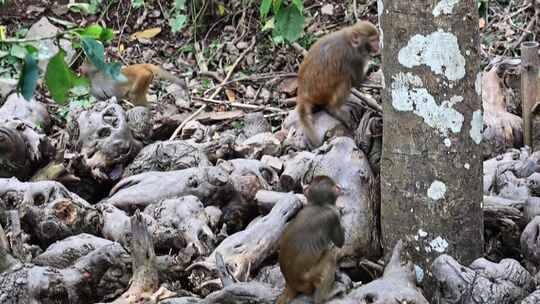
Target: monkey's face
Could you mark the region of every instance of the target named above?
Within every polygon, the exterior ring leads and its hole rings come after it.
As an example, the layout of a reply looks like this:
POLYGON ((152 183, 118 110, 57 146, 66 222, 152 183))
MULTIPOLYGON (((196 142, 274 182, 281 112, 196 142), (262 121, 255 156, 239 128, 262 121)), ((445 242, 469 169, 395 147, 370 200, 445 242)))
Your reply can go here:
POLYGON ((378 35, 374 35, 367 38, 367 42, 369 47, 369 51, 373 54, 377 54, 380 52, 379 43, 379 37, 378 35))
POLYGON ((350 33, 351 37, 350 39, 352 46, 360 51, 365 50, 369 53, 374 54, 379 54, 379 34, 377 28, 371 22, 365 21, 360 21, 352 27, 350 33))

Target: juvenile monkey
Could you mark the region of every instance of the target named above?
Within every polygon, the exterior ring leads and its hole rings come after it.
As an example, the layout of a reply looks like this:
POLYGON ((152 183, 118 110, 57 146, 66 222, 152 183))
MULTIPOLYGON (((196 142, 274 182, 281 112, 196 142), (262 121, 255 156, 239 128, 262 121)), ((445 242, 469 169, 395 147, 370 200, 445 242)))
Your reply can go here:
POLYGON ((363 81, 365 74, 365 66, 371 54, 379 52, 379 37, 377 29, 373 24, 367 21, 360 21, 354 25, 326 35, 317 41, 310 49, 299 69, 297 105, 296 109, 302 126, 312 148, 319 147, 323 141, 316 136, 312 121, 312 113, 315 108, 321 108, 344 124, 346 127, 350 128, 345 121, 345 115, 341 109, 353 85, 358 85, 363 81))
POLYGON ((118 99, 126 98, 135 105, 140 106, 147 106, 147 95, 149 87, 155 76, 177 84, 186 89, 185 81, 177 77, 158 66, 151 64, 137 64, 126 66, 121 69, 121 74, 125 76, 126 81, 115 80, 110 76, 101 71, 93 64, 87 60, 80 66, 79 71, 82 75, 87 76, 90 80, 90 92, 96 98, 101 100, 110 98, 114 96, 118 99))
POLYGON ((280 240, 279 257, 279 263, 286 282, 285 290, 278 299, 277 304, 285 304, 296 297, 297 293, 313 294, 315 304, 320 304, 326 301, 334 283, 336 268, 336 252, 332 248, 331 243, 341 248, 344 243, 344 232, 338 212, 335 207, 335 203, 342 190, 331 178, 324 176, 316 176, 305 191, 308 203, 286 227, 280 240))

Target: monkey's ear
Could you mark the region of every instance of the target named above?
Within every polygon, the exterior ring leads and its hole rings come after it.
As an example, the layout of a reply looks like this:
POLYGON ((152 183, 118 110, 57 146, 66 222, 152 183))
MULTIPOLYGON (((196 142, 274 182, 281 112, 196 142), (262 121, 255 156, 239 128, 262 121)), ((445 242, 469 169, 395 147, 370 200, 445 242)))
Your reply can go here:
POLYGON ((338 184, 335 185, 336 191, 336 192, 338 196, 343 194, 343 188, 338 184))

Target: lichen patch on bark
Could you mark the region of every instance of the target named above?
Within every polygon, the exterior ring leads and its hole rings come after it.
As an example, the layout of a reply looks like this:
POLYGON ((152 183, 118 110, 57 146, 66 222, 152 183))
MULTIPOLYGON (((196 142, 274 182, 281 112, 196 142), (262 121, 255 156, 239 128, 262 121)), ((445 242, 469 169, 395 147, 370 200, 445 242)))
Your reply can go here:
POLYGON ((435 17, 437 17, 441 15, 442 14, 451 14, 455 5, 460 1, 458 0, 441 0, 435 7, 432 12, 435 17))
POLYGON ((430 249, 431 249, 437 252, 441 253, 445 252, 448 246, 448 242, 444 239, 439 236, 437 238, 433 239, 430 243, 430 249))
POLYGON ((449 80, 455 81, 461 79, 465 76, 465 59, 460 51, 457 38, 454 34, 439 30, 426 36, 418 34, 412 37, 404 48, 400 50, 398 56, 398 61, 404 66, 410 68, 422 65, 426 65, 435 73, 439 75, 443 75, 449 80))
POLYGON ((436 201, 444 198, 446 193, 447 188, 445 184, 442 182, 437 180, 432 183, 427 192, 428 197, 436 201))
POLYGON ((449 101, 443 101, 440 105, 436 102, 434 97, 423 86, 422 80, 417 76, 410 73, 400 73, 393 77, 393 81, 391 87, 392 105, 396 110, 405 112, 410 111, 423 118, 424 122, 439 132, 442 137, 448 138, 449 131, 453 133, 460 133, 464 119, 464 117, 460 112, 453 108, 454 105, 463 101, 462 96, 452 96, 449 101))
POLYGON ((482 92, 482 74, 480 71, 478 74, 477 72, 475 83, 475 90, 478 96, 481 96, 482 92))
POLYGON ((473 116, 471 122, 470 136, 476 144, 480 144, 482 140, 483 136, 482 134, 483 126, 483 114, 481 110, 478 110, 474 111, 473 116))

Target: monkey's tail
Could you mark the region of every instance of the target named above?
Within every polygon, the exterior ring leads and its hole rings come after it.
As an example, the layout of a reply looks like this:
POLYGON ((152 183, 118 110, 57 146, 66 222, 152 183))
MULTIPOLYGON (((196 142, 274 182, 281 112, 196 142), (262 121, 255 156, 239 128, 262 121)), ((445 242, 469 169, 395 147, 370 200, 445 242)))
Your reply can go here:
POLYGON ((178 77, 160 67, 156 65, 151 64, 147 64, 147 68, 152 71, 153 74, 158 77, 179 85, 185 88, 186 87, 186 82, 178 77))
POLYGON ((300 122, 309 141, 312 148, 318 148, 322 143, 316 134, 312 122, 312 109, 311 105, 305 102, 298 100, 296 109, 299 117, 300 122))

